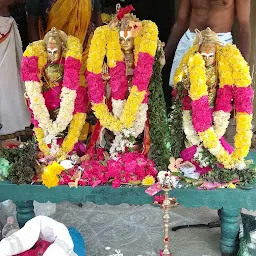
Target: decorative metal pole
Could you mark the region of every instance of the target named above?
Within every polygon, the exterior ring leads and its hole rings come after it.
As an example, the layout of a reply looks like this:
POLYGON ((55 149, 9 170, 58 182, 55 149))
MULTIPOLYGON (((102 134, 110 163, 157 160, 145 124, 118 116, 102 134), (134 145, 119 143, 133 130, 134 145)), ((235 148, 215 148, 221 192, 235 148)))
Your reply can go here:
POLYGON ((171 207, 171 202, 169 198, 169 190, 171 189, 163 188, 165 199, 164 199, 162 207, 163 207, 163 211, 164 229, 164 245, 163 256, 171 256, 171 253, 169 249, 169 214, 169 210, 171 207))
POLYGON ((169 249, 169 210, 173 207, 177 205, 176 198, 169 198, 169 191, 172 190, 172 180, 170 172, 164 172, 164 175, 159 173, 160 174, 158 177, 159 182, 161 185, 162 191, 164 191, 164 199, 162 204, 159 203, 163 209, 164 230, 164 250, 160 252, 160 256, 172 256, 172 255, 169 249))

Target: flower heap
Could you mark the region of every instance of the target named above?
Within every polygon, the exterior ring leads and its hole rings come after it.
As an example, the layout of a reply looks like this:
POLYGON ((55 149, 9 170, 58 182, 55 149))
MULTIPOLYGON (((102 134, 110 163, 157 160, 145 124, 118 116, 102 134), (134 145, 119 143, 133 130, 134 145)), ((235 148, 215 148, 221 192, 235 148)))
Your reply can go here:
POLYGON ((115 159, 110 159, 106 154, 103 149, 98 149, 94 150, 89 150, 87 153, 87 159, 82 162, 80 166, 76 166, 68 171, 62 172, 61 177, 59 183, 61 185, 68 184, 73 181, 78 171, 82 171, 81 177, 78 181, 78 185, 85 186, 90 186, 94 187, 105 184, 111 182, 114 188, 120 187, 121 184, 130 184, 137 185, 141 184, 146 186, 151 185, 155 182, 155 177, 157 173, 153 161, 149 160, 143 155, 139 153, 132 152, 126 153, 122 155, 115 159))
MULTIPOLYGON (((132 136, 136 138, 143 131, 147 117, 147 104, 148 88, 153 69, 154 57, 156 53, 158 36, 157 26, 152 21, 143 21, 141 31, 135 36, 135 67, 131 90, 127 99, 128 85, 128 81, 126 75, 126 66, 124 57, 119 40, 119 28, 116 26, 105 26, 97 28, 92 39, 88 60, 86 78, 87 76, 89 97, 92 103, 92 108, 101 125, 106 128, 115 133, 123 133, 127 137, 132 136), (104 82, 101 75, 103 63, 105 56, 107 57, 110 76, 110 82, 112 101, 112 112, 111 114, 106 103, 104 82)), ((126 10, 121 9, 116 17, 120 20, 131 10, 126 10)))
POLYGON ((29 45, 24 53, 21 70, 23 81, 25 82, 26 92, 28 99, 29 107, 33 117, 32 122, 34 125, 34 131, 38 142, 39 148, 44 154, 45 156, 54 155, 57 157, 65 158, 66 154, 70 152, 73 148, 78 139, 86 117, 85 110, 85 88, 80 86, 79 85, 79 72, 81 67, 82 47, 78 39, 72 36, 68 36, 66 48, 63 84, 60 97, 61 101, 58 115, 55 121, 52 121, 42 93, 42 82, 41 80, 43 68, 47 65, 47 56, 45 43, 43 40, 37 41, 29 45), (60 148, 57 142, 57 135, 67 129, 69 124, 68 134, 64 139, 60 148))
POLYGON ((175 75, 174 80, 175 85, 183 80, 184 74, 182 68, 184 64, 188 65, 190 82, 191 83, 188 95, 183 98, 183 126, 188 142, 192 145, 198 146, 202 143, 205 148, 213 155, 217 158, 218 162, 228 169, 235 168, 244 168, 244 160, 250 148, 252 135, 251 129, 252 113, 253 105, 252 107, 253 90, 251 87, 251 79, 248 65, 235 45, 217 46, 217 66, 220 81, 215 105, 213 113, 210 107, 206 82, 205 64, 202 56, 198 51, 198 45, 194 45, 185 55, 175 75), (236 125, 235 146, 234 151, 229 144, 223 142, 222 137, 225 133, 229 123, 230 113, 232 110, 232 103, 234 103, 234 108, 236 115, 236 125))

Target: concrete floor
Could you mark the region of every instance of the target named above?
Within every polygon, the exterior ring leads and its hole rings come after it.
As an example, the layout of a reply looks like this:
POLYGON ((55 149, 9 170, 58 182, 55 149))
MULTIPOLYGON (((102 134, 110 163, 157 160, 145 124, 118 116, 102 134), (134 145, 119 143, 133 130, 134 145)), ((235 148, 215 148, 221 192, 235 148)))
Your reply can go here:
MULTIPOLYGON (((158 256, 158 251, 162 248, 163 230, 162 213, 160 209, 149 205, 139 206, 130 206, 126 204, 115 206, 106 205, 98 206, 91 203, 84 204, 82 208, 69 203, 57 204, 57 210, 53 218, 63 223, 68 226, 75 226, 82 234, 86 244, 88 256, 147 256, 145 255, 158 256)), ((170 233, 170 245, 173 256, 220 256, 219 248, 220 232, 220 228, 207 229, 205 228, 197 228, 195 229, 185 229, 170 233)), ((206 208, 194 209, 186 209, 180 206, 170 211, 170 229, 174 226, 185 224, 206 223, 218 220, 216 211, 210 210, 206 208)))

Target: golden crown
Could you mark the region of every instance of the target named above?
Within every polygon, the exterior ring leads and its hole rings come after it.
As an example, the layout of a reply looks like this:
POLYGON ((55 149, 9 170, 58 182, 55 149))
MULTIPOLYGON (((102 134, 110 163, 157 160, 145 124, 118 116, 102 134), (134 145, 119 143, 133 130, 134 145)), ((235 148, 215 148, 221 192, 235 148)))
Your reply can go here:
POLYGON ((193 44, 196 45, 201 45, 203 43, 208 43, 221 45, 222 44, 219 39, 218 35, 208 27, 204 30, 200 31, 197 29, 195 30, 196 34, 196 36, 193 44))
POLYGON ((66 33, 53 27, 50 31, 46 33, 46 36, 45 34, 43 41, 44 39, 45 44, 49 43, 51 40, 52 42, 55 41, 57 43, 61 43, 64 47, 66 44, 68 35, 67 37, 66 33))
POLYGON ((110 28, 117 27, 121 31, 130 31, 132 35, 132 36, 136 36, 139 32, 142 27, 142 23, 135 15, 131 13, 134 9, 132 5, 129 5, 123 8, 122 8, 120 4, 117 4, 116 9, 117 12, 115 16, 113 16, 113 17, 109 24, 110 28))

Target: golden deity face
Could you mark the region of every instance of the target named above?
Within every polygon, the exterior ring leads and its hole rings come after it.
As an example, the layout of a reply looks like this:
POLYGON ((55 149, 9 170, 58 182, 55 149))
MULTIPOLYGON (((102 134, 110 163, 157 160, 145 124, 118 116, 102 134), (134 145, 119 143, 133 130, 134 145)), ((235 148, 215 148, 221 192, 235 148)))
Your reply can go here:
POLYGON ((205 62, 205 66, 207 67, 215 65, 216 59, 216 45, 212 43, 208 43, 202 43, 200 46, 199 50, 205 62))
POLYGON ((47 52, 48 60, 51 64, 52 63, 56 62, 60 60, 62 55, 62 47, 61 40, 57 38, 51 37, 50 37, 48 42, 46 46, 47 48, 47 52))
POLYGON ((121 30, 119 34, 119 39, 121 47, 121 49, 125 52, 131 52, 134 48, 134 38, 131 34, 131 31, 121 30))

